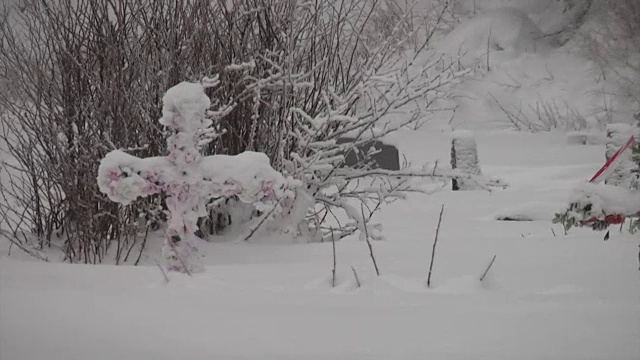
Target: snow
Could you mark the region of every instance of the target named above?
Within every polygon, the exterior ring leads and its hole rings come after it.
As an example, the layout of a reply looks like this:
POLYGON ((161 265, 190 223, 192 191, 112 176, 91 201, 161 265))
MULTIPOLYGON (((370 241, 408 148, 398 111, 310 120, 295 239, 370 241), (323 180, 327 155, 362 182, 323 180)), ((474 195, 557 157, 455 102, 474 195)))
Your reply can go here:
MULTIPOLYGON (((153 169, 160 169, 164 172, 170 169, 169 164, 164 157, 148 158, 144 160, 128 154, 122 151, 114 150, 106 155, 101 161, 98 171, 98 175, 97 180, 100 191, 108 196, 110 200, 126 205, 130 203, 140 196, 145 196, 157 192, 148 186, 148 181, 140 174, 147 173, 153 169), (113 181, 119 178, 121 172, 130 175, 118 181, 113 181)), ((146 177, 157 179, 158 174, 150 174, 146 177)))
MULTIPOLYGON (((640 331, 640 287, 634 285, 638 278, 637 238, 613 230, 611 241, 603 242, 600 234, 580 228, 564 236, 560 227, 547 221, 502 222, 486 215, 523 205, 539 210, 546 201, 561 206, 571 188, 591 175, 602 162, 602 147, 589 145, 578 147, 567 145, 560 134, 518 134, 488 131, 477 134, 478 146, 483 149, 483 164, 494 174, 507 178, 512 186, 505 191, 441 192, 430 196, 416 195, 390 205, 373 219, 384 224, 387 241, 373 243, 382 276, 376 278, 365 243, 353 238, 337 243, 338 285, 331 289, 331 244, 273 244, 267 239, 256 239, 251 243, 233 241, 198 244, 208 271, 194 276, 172 273, 166 284, 152 257, 144 260, 145 266, 92 266, 34 262, 5 257, 0 258, 0 359, 111 359, 116 358, 157 359, 183 358, 280 359, 409 359, 425 357, 455 359, 634 359, 639 353, 637 335, 640 331), (425 287, 425 277, 440 204, 446 204, 435 261, 432 290, 425 287), (495 254, 497 260, 482 283, 477 280, 495 254), (357 288, 350 266, 357 271, 363 287, 357 288), (537 153, 527 159, 520 152, 537 153)), ((410 159, 424 157, 425 152, 447 159, 448 140, 432 130, 398 134, 406 139, 403 149, 410 159)))
MULTIPOLYGON (((170 272, 168 284, 156 264, 163 234, 152 234, 140 266, 93 266, 35 262, 14 249, 8 257, 8 245, 0 241, 0 359, 171 359, 196 358, 231 359, 490 359, 494 360, 529 359, 639 359, 640 305, 638 237, 611 227, 611 240, 602 242, 602 234, 586 229, 573 229, 567 234, 549 220, 572 200, 587 193, 603 207, 613 199, 625 208, 636 206, 640 200, 621 189, 584 184, 604 162, 605 147, 602 141, 589 141, 579 146, 568 144, 566 132, 515 132, 495 102, 518 107, 533 120, 537 102, 561 99, 583 116, 593 140, 603 135, 604 119, 628 121, 626 104, 614 98, 615 113, 607 114, 599 108, 608 83, 595 83, 591 65, 584 57, 529 36, 564 22, 565 18, 547 16, 554 0, 527 1, 477 0, 479 16, 442 39, 438 50, 456 49, 463 43, 472 45, 468 54, 482 55, 486 48, 489 27, 503 51, 491 53, 491 72, 481 71, 458 86, 453 104, 458 106, 451 124, 449 114, 438 116, 417 131, 402 130, 384 139, 396 145, 411 164, 449 164, 452 130, 471 130, 481 154, 483 172, 502 178, 510 185, 506 190, 453 192, 446 190, 430 195, 414 194, 388 205, 371 220, 383 224, 386 241, 372 242, 382 276, 376 278, 366 244, 353 236, 337 243, 337 286, 331 288, 332 243, 292 244, 281 235, 262 233, 246 242, 234 231, 198 244, 207 272, 191 276, 170 272), (433 286, 427 289, 425 281, 440 205, 446 204, 434 263, 433 286), (478 280, 495 254, 496 260, 482 283, 478 280), (357 286, 351 267, 355 269, 363 286, 357 286), (529 221, 497 221, 501 216, 529 221), (496 10, 507 5, 519 10, 496 10)), ((263 155, 249 154, 244 157, 218 157, 209 176, 221 176, 215 169, 240 169, 231 176, 250 183, 245 169, 266 170, 269 162, 263 155)), ((117 162, 133 167, 138 159, 116 152, 117 162)), ((193 87, 179 93, 201 108, 193 87)), ((582 130, 578 123, 561 123, 561 130, 582 130)), ((303 204, 293 209, 298 213, 307 199, 297 198, 303 204)), ((134 177, 129 186, 138 186, 134 177)), ((295 221, 282 226, 295 227, 295 221)))
MULTIPOLYGON (((494 129, 518 129, 527 131, 570 130, 598 130, 602 132, 607 123, 632 123, 634 115, 638 110, 635 100, 615 95, 621 93, 614 79, 603 79, 597 65, 585 57, 586 44, 580 42, 581 37, 575 35, 570 42, 564 44, 551 35, 570 28, 582 5, 578 4, 565 12, 561 1, 550 0, 528 1, 519 0, 507 1, 488 0, 484 1, 459 1, 460 7, 467 9, 475 2, 479 13, 470 19, 461 18, 461 23, 450 33, 437 39, 434 49, 435 55, 442 54, 454 64, 454 70, 473 69, 474 74, 457 87, 452 100, 442 104, 440 108, 456 108, 455 114, 442 120, 455 129, 485 129, 489 126, 494 129), (509 112, 523 122, 516 127, 505 113, 509 112)), ((568 31, 563 31, 560 35, 565 36, 568 31)))
POLYGON ((606 144, 607 140, 605 134, 594 129, 586 131, 573 131, 567 132, 567 143, 574 145, 582 145, 589 144, 591 145, 606 144))
POLYGON ((201 122, 195 121, 180 121, 175 118, 179 116, 185 119, 197 119, 201 118, 200 114, 204 114, 211 104, 209 97, 204 92, 204 87, 197 83, 183 82, 168 89, 163 98, 163 115, 159 122, 163 125, 180 131, 189 132, 194 132, 198 129, 206 129, 211 123, 203 119, 201 122))
POLYGON ((460 142, 464 142, 464 144, 468 146, 474 147, 476 146, 475 142, 475 138, 473 132, 466 130, 458 130, 460 131, 455 131, 451 133, 451 138, 460 142))
POLYGON ((640 213, 640 191, 614 186, 607 186, 599 184, 586 183, 576 186, 569 199, 573 202, 584 204, 593 204, 590 213, 597 214, 618 214, 631 215, 640 213))
MULTIPOLYGON (((605 181, 606 184, 623 187, 624 188, 630 188, 634 178, 630 171, 635 168, 636 164, 632 160, 631 153, 631 149, 627 149, 619 154, 617 159, 605 181)), ((606 133, 607 139, 605 157, 608 160, 626 143, 635 132, 635 128, 628 124, 620 123, 608 124, 606 128, 606 133)))
MULTIPOLYGON (((106 155, 103 159, 99 168, 98 183, 101 191, 108 195, 111 200, 127 204, 134 200, 139 196, 154 193, 146 179, 152 179, 162 184, 178 174, 166 157, 152 157, 141 159, 121 151, 115 150, 106 155), (129 176, 123 180, 115 181, 110 177, 109 172, 118 168, 123 169, 129 176)), ((201 167, 196 175, 191 173, 192 177, 197 175, 208 180, 202 182, 201 186, 205 186, 205 183, 213 183, 222 188, 229 187, 228 184, 239 184, 245 191, 239 195, 246 197, 245 202, 252 203, 255 195, 260 193, 262 181, 278 184, 286 183, 285 179, 271 168, 269 160, 265 154, 256 152, 245 152, 237 155, 220 155, 202 158, 201 167)))
POLYGON ((634 130, 630 124, 618 123, 613 124, 608 124, 606 128, 607 134, 610 134, 610 137, 616 141, 623 141, 618 146, 625 142, 629 136, 633 133, 633 129, 634 130))
POLYGON ((538 0, 534 1, 518 0, 474 0, 470 1, 464 0, 456 1, 457 10, 460 12, 473 10, 473 6, 475 6, 477 11, 481 11, 501 9, 507 7, 514 8, 531 13, 536 13, 544 11, 554 4, 558 0, 538 0))
MULTIPOLYGON (((419 279, 385 276, 380 280, 365 279, 363 289, 355 290, 348 272, 342 272, 340 287, 334 291, 307 285, 312 277, 328 267, 302 263, 274 265, 216 265, 197 277, 172 278, 169 284, 163 285, 159 271, 152 267, 111 269, 107 268, 2 261, 2 272, 2 359, 134 358, 139 359, 201 358, 270 359, 410 359, 418 357, 465 359, 489 358, 496 359, 632 359, 637 350, 637 319, 640 314, 633 294, 605 293, 597 290, 598 284, 624 272, 625 267, 598 269, 581 274, 578 270, 561 272, 557 279, 544 279, 545 285, 528 292, 484 289, 469 276, 449 277, 439 268, 441 277, 447 277, 432 291, 426 291, 419 279), (49 309, 43 299, 56 306, 49 309), (286 267, 295 267, 296 271, 286 271, 286 267)), ((506 277, 510 269, 523 268, 530 270, 547 265, 556 271, 559 263, 573 259, 572 250, 590 247, 597 252, 606 248, 571 241, 572 245, 560 247, 547 261, 536 266, 527 260, 520 268, 515 262, 527 255, 498 257, 493 271, 506 277)), ((623 258, 620 250, 591 256, 579 261, 615 261, 623 258)), ((530 244, 520 249, 540 259, 541 250, 530 244)))
POLYGON ((497 220, 510 221, 541 221, 550 222, 553 218, 555 213, 564 206, 566 205, 566 202, 559 202, 535 202, 527 203, 517 206, 505 209, 492 216, 497 220))
POLYGON ((442 53, 454 58, 461 57, 461 61, 468 66, 481 59, 486 59, 488 50, 490 52, 489 56, 495 56, 502 57, 505 52, 510 56, 528 53, 545 53, 552 47, 535 23, 521 10, 513 8, 500 8, 477 16, 468 21, 463 23, 451 32, 443 41, 444 45, 438 48, 442 53))

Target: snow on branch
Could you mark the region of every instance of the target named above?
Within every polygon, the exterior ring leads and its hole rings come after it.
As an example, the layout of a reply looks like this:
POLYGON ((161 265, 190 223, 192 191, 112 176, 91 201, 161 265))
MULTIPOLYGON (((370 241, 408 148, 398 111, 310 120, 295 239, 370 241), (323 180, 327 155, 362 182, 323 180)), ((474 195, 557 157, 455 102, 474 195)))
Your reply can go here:
POLYGON ((339 211, 351 221, 332 228, 334 237, 339 238, 359 232, 361 237, 380 238, 374 231, 380 227, 369 225, 369 231, 365 231, 367 224, 377 210, 385 203, 402 198, 408 192, 429 192, 442 187, 453 178, 467 178, 477 182, 484 188, 503 185, 497 181, 480 176, 471 176, 458 171, 434 168, 413 169, 407 168, 397 171, 375 168, 370 157, 378 151, 373 147, 362 156, 362 160, 355 166, 345 166, 345 153, 359 152, 362 145, 381 139, 385 136, 408 125, 426 120, 429 114, 427 110, 432 103, 448 94, 449 88, 469 72, 454 72, 451 67, 439 67, 434 63, 421 64, 414 58, 403 62, 395 61, 392 66, 383 66, 379 57, 373 55, 370 62, 362 70, 357 82, 343 92, 330 87, 321 93, 320 107, 310 114, 301 107, 292 107, 290 111, 294 124, 289 133, 297 145, 288 162, 291 175, 303 182, 320 210, 311 212, 310 226, 321 232, 316 238, 323 239, 329 237, 328 229, 323 223, 327 218, 340 219, 334 211, 339 211), (366 211, 358 211, 358 201, 366 211), (354 140, 345 142, 340 140, 347 137, 354 140), (425 184, 432 185, 427 191, 425 184))

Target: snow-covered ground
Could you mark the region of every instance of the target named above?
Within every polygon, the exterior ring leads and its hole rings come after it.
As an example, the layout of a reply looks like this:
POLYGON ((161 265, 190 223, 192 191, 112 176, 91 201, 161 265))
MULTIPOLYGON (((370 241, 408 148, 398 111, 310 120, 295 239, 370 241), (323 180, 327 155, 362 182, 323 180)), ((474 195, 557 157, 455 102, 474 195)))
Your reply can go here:
MULTIPOLYGON (((561 209, 571 186, 591 175, 603 159, 603 146, 565 146, 563 135, 484 132, 477 135, 483 172, 501 177, 511 184, 510 189, 491 192, 443 192, 428 196, 419 194, 388 206, 375 220, 384 223, 387 241, 373 243, 382 276, 376 277, 364 243, 354 239, 337 243, 338 282, 336 288, 331 287, 332 244, 291 245, 230 242, 203 244, 208 270, 192 277, 171 273, 168 285, 157 266, 93 266, 42 263, 3 257, 0 262, 0 359, 173 359, 178 358, 277 359, 637 359, 640 354, 640 278, 637 237, 613 230, 610 241, 602 241, 603 234, 577 229, 565 236, 560 226, 550 224, 551 210, 561 209), (432 288, 426 288, 426 276, 440 204, 446 204, 435 261, 432 288), (496 222, 495 216, 513 208, 515 214, 526 207, 544 215, 532 222, 496 222), (478 280, 494 254, 497 260, 482 283, 478 280), (356 268, 363 286, 358 289, 350 266, 356 268)), ((408 156, 447 159, 447 136, 426 130, 404 134, 408 156)))
POLYGON ((274 239, 202 243, 199 247, 205 256, 206 272, 192 276, 170 273, 168 284, 153 259, 160 257, 161 238, 151 239, 142 266, 92 266, 34 262, 16 249, 7 258, 8 244, 0 244, 0 360, 37 359, 349 359, 510 359, 640 359, 640 282, 638 236, 611 228, 611 240, 603 241, 603 233, 574 228, 566 236, 561 226, 550 223, 554 212, 564 209, 571 188, 592 176, 604 160, 605 145, 568 145, 564 132, 514 132, 499 105, 516 112, 520 109, 534 120, 536 103, 554 101, 561 112, 574 119, 573 109, 593 127, 600 122, 626 118, 624 101, 601 96, 610 84, 595 81, 591 64, 569 47, 535 36, 559 27, 566 19, 549 15, 553 0, 536 1, 476 0, 479 14, 439 41, 438 51, 455 54, 463 43, 471 44, 463 60, 467 66, 486 55, 487 42, 492 50, 489 71, 481 68, 457 89, 453 105, 458 106, 452 123, 447 114, 416 131, 404 130, 388 137, 412 163, 449 163, 451 129, 472 129, 476 136, 482 173, 505 180, 510 186, 506 190, 452 192, 447 189, 432 195, 413 194, 405 201, 395 202, 376 215, 373 222, 383 223, 386 240, 372 243, 382 276, 376 278, 366 244, 354 238, 337 242, 337 285, 331 287, 332 243, 287 245, 274 239), (445 204, 430 289, 425 286, 435 230, 441 205, 445 204), (478 280, 495 254, 496 260, 482 283, 478 280), (519 218, 533 221, 498 221, 497 218, 519 218), (358 288, 352 268, 356 270, 362 286, 358 288), (517 10, 492 9, 516 5, 517 10))

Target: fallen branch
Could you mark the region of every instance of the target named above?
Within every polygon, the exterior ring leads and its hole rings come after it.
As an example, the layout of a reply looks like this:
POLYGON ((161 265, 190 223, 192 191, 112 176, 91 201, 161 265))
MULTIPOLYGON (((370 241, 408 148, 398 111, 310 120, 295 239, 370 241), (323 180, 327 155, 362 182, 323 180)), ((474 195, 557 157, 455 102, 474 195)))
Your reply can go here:
POLYGON ((486 269, 480 278, 480 281, 481 283, 489 271, 493 264, 495 260, 497 255, 494 255, 491 261, 486 269))
POLYGON ((440 211, 439 218, 436 230, 435 237, 432 250, 432 254, 430 263, 428 276, 427 283, 427 287, 430 288, 432 271, 433 266, 434 262, 435 252, 440 228, 444 209, 444 204, 443 204, 440 211))

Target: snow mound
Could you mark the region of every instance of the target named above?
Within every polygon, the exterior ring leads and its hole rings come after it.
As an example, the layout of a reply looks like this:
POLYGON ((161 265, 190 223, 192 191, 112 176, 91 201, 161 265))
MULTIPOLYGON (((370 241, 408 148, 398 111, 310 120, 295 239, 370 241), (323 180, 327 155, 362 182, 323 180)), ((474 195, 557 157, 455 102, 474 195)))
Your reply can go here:
POLYGON ((591 208, 590 212, 596 214, 634 214, 640 212, 640 192, 635 191, 615 186, 609 186, 600 184, 586 183, 582 183, 574 189, 570 197, 570 203, 591 204, 591 208))
POLYGON ((438 286, 433 289, 433 292, 447 294, 470 294, 478 292, 483 289, 482 284, 479 280, 479 277, 474 275, 465 275, 460 277, 448 280, 443 284, 438 286))
POLYGON ((471 146, 475 146, 475 137, 472 131, 466 130, 460 130, 452 132, 451 137, 453 139, 462 141, 466 144, 471 146))
POLYGON ((601 132, 594 129, 588 131, 569 131, 566 136, 567 144, 574 145, 603 145, 607 143, 607 139, 604 133, 601 132))
POLYGON ((547 40, 542 32, 526 13, 521 10, 513 8, 501 8, 477 16, 460 25, 443 39, 443 44, 437 48, 445 55, 456 58, 460 57, 463 64, 468 66, 482 59, 486 59, 488 49, 490 58, 496 53, 504 52, 513 55, 520 55, 526 53, 543 53, 552 48, 551 42, 547 40))

